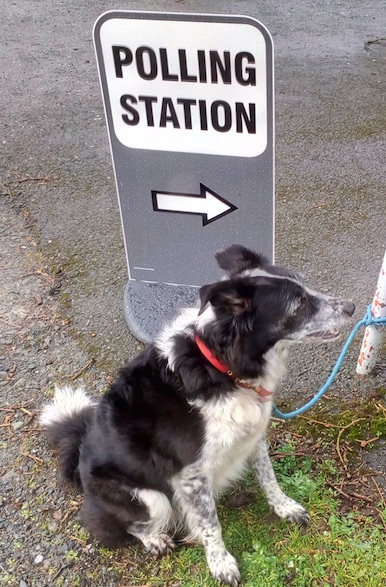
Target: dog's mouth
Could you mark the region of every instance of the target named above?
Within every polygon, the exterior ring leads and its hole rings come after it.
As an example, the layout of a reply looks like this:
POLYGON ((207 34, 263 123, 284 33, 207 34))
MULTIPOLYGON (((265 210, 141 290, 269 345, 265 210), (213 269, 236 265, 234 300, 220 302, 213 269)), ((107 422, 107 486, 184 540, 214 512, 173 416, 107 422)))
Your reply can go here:
POLYGON ((339 329, 329 329, 331 330, 319 331, 313 332, 308 335, 308 338, 311 338, 321 340, 331 341, 339 338, 340 334, 340 333, 339 329))

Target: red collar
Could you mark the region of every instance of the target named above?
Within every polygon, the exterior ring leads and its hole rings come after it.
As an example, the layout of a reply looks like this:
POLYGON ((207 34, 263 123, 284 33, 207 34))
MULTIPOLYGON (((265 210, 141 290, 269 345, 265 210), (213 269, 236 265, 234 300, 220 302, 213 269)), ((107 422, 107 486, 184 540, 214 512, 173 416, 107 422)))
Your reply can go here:
POLYGON ((251 385, 246 381, 235 376, 234 372, 228 366, 217 359, 210 350, 201 339, 198 335, 195 335, 195 341, 200 351, 203 355, 216 369, 222 373, 226 374, 239 386, 245 388, 254 390, 259 396, 261 401, 265 402, 270 401, 273 394, 273 392, 266 389, 262 386, 254 387, 256 386, 251 385))
POLYGON ((231 376, 232 372, 228 366, 218 360, 213 354, 210 350, 199 337, 198 335, 195 335, 195 341, 199 349, 206 359, 218 370, 223 373, 226 373, 231 376))

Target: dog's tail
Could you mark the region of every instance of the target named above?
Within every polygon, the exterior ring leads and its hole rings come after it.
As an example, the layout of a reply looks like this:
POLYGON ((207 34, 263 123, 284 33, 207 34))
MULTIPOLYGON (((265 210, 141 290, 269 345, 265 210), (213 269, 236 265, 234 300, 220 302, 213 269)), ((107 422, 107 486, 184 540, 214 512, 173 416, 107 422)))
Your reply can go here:
POLYGON ((56 388, 53 402, 44 406, 39 422, 46 431, 49 443, 58 458, 60 471, 65 480, 81 485, 78 468, 79 460, 79 451, 82 440, 93 418, 96 404, 87 396, 83 388, 74 390, 66 386, 62 388, 56 388))

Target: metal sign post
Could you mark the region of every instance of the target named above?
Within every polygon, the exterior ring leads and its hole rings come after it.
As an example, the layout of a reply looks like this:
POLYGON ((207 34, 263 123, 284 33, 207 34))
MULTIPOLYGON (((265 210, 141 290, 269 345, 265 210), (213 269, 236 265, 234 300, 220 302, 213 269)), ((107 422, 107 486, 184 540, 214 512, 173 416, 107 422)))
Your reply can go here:
POLYGON ((222 15, 115 11, 102 14, 94 26, 94 39, 108 127, 124 234, 129 277, 125 293, 125 313, 130 330, 141 340, 150 340, 175 307, 195 304, 197 287, 216 280, 220 275, 213 257, 216 252, 233 243, 241 243, 263 252, 272 260, 274 255, 274 200, 273 49, 270 34, 263 25, 251 17, 222 15))
MULTIPOLYGON (((384 325, 371 325, 366 328, 356 368, 357 374, 362 375, 368 374, 374 369, 377 359, 382 347, 382 343, 384 335, 384 325)), ((386 319, 386 252, 385 252, 371 308, 371 314, 374 319, 382 318, 386 319)))

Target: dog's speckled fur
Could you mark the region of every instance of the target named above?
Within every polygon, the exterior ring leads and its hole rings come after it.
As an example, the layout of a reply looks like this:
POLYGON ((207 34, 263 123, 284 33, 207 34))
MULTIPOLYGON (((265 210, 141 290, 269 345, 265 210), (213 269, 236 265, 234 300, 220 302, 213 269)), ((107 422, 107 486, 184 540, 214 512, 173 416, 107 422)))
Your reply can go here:
POLYGON ((232 378, 214 368, 200 352, 194 338, 197 334, 215 356, 250 385, 274 392, 283 377, 288 344, 308 339, 329 340, 337 336, 339 325, 354 312, 354 304, 309 290, 296 273, 288 268, 270 265, 265 258, 239 245, 234 245, 216 256, 219 265, 227 274, 224 280, 200 288, 201 309, 186 309, 160 335, 154 343, 122 369, 108 391, 95 406, 81 390, 57 390, 54 402, 43 410, 41 421, 56 452, 65 478, 80 483, 85 495, 81 515, 84 524, 100 541, 112 544, 129 533, 139 539, 148 551, 156 555, 168 553, 176 547, 174 536, 184 531, 187 540, 196 540, 204 546, 208 565, 214 577, 227 584, 237 585, 240 576, 236 562, 223 543, 214 499, 242 474, 248 462, 252 463, 260 486, 270 505, 280 517, 301 524, 308 523, 308 514, 304 508, 282 492, 278 485, 268 454, 265 438, 272 407, 271 401, 264 401, 254 389, 240 387, 232 378))

